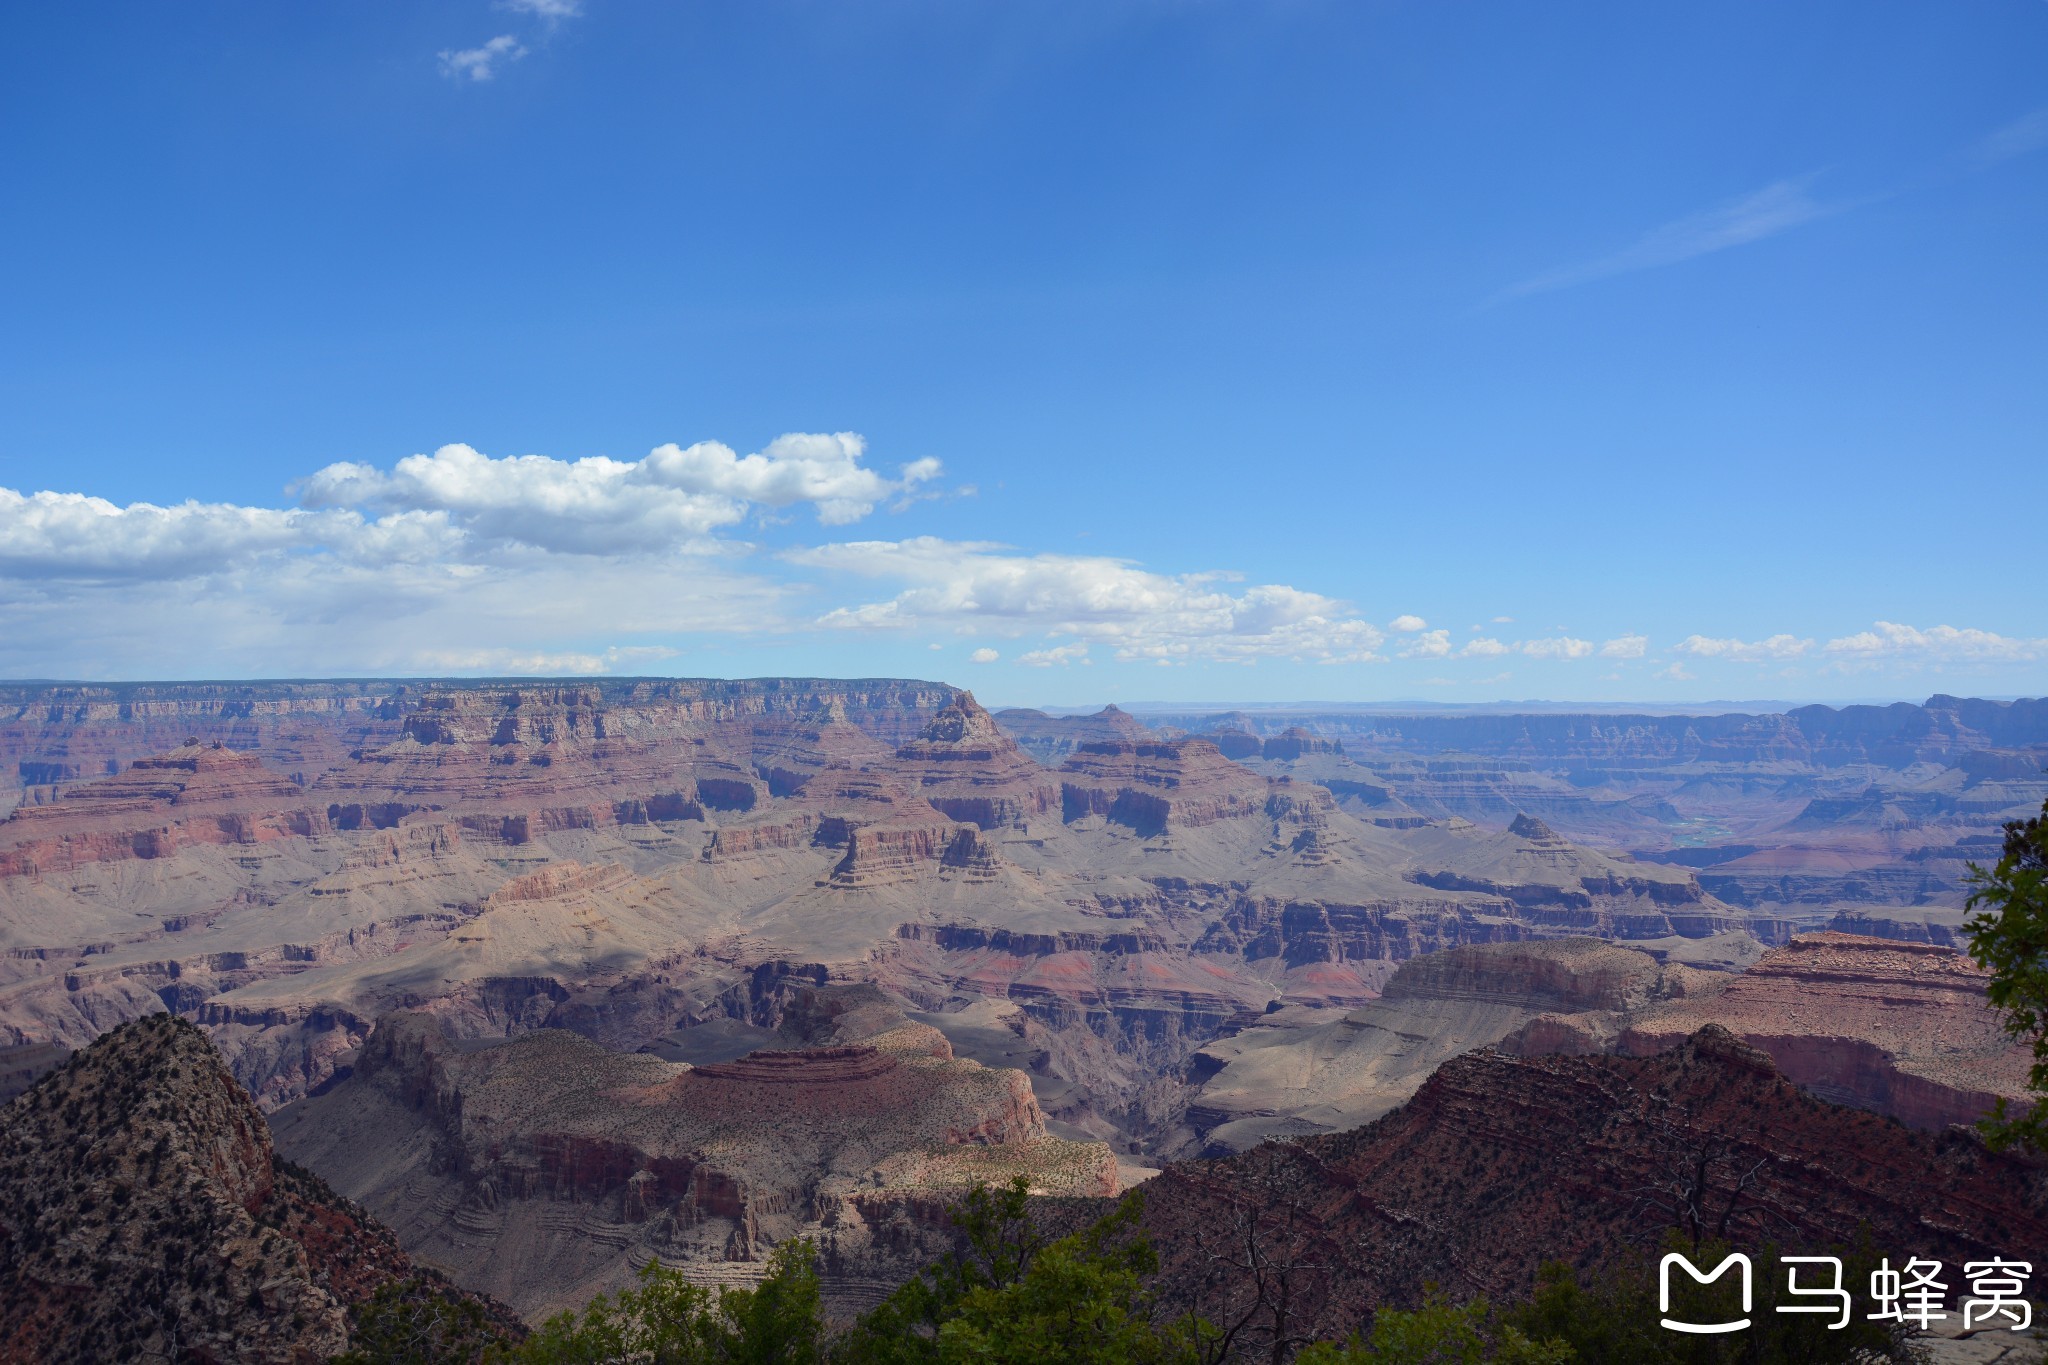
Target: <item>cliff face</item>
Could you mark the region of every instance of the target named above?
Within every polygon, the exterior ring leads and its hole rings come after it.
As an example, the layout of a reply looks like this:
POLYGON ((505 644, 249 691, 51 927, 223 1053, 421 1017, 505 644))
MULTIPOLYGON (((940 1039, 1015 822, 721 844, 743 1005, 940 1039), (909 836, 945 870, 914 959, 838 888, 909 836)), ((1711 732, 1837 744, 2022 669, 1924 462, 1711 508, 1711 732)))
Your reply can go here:
POLYGON ((1206 739, 1101 741, 1081 744, 1060 768, 1063 811, 1068 821, 1095 814, 1142 834, 1158 834, 1170 825, 1193 827, 1264 812, 1268 793, 1266 783, 1227 759, 1206 739))
POLYGON ((347 1344, 347 1306, 416 1271, 388 1231, 273 1154, 267 1126, 199 1029, 161 1014, 109 1033, 0 1112, 0 1360, 38 1361, 143 1358, 310 1362, 326 1359, 347 1344))
POLYGON ((2000 1098, 2024 1097, 2029 1051, 2004 1031, 1986 999, 1989 972, 1956 950, 1829 933, 1805 936, 1769 954, 1710 998, 1667 1002, 1623 1016, 1610 1046, 1634 1056, 1661 1051, 1708 1022, 1719 1024, 1770 1055, 1787 1078, 1824 1098, 1892 1115, 1915 1127, 1933 1129, 1976 1121, 2000 1098))
POLYGON ((970 822, 985 829, 1008 825, 1021 827, 1058 809, 1059 790, 1045 773, 968 693, 959 694, 917 739, 897 749, 894 768, 935 807, 955 820, 970 822))
POLYGON ((396 1014, 379 1021, 346 1081, 275 1116, 280 1146, 391 1220, 408 1245, 530 1314, 574 1303, 631 1276, 631 1247, 718 1281, 755 1275, 771 1245, 795 1234, 818 1238, 834 1266, 864 1265, 876 1256, 876 1227, 978 1180, 1021 1171, 1049 1194, 1107 1194, 1116 1188, 1115 1162, 1105 1147, 1051 1139, 1024 1075, 957 1060, 938 1031, 908 1022, 871 991, 800 991, 785 1019, 784 1046, 694 1068, 646 1054, 612 1054, 573 1034, 548 1030, 482 1049, 455 1046, 428 1015, 396 1014))
POLYGON ((122 773, 64 787, 46 804, 19 805, 0 826, 0 878, 73 872, 90 863, 170 857, 182 844, 244 845, 325 832, 328 821, 301 789, 252 757, 221 746, 189 744, 156 756, 136 760, 122 773))
POLYGON ((1647 1058, 1512 1057, 1485 1050, 1446 1061, 1406 1105, 1363 1129, 1263 1147, 1222 1161, 1174 1164, 1148 1185, 1144 1219, 1163 1258, 1157 1284, 1171 1306, 1210 1310, 1239 1280, 1223 1244, 1252 1228, 1296 1264, 1297 1321, 1341 1336, 1381 1302, 1418 1302, 1432 1284, 1453 1301, 1524 1294, 1541 1262, 1558 1259, 1589 1270, 1654 1251, 1671 1228, 1690 1238, 1697 1209, 1704 1233, 1746 1247, 1851 1245, 1866 1225, 1882 1253, 1958 1262, 2000 1255, 2035 1260, 2048 1246, 2048 1170, 2017 1157, 1992 1154, 1969 1134, 1930 1135, 1816 1099, 1787 1082, 1765 1054, 1710 1025, 1673 1049, 1647 1058))

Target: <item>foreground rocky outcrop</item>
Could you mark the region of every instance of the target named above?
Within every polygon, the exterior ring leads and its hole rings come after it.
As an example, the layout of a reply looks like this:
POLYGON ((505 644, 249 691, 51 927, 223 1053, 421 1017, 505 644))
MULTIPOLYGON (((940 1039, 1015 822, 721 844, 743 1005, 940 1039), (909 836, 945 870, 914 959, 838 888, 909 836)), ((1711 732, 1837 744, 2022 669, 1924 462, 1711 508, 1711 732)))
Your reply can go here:
POLYGON ((529 1315, 541 1315, 622 1283, 651 1254, 713 1283, 752 1279, 775 1243, 802 1234, 819 1241, 837 1292, 874 1295, 907 1272, 918 1225, 937 1225, 944 1202, 978 1180, 1001 1184, 1020 1172, 1045 1194, 1102 1195, 1117 1189, 1116 1161, 1104 1146, 1051 1138, 1024 1075, 956 1059, 939 1031, 909 1021, 871 987, 799 991, 774 1047, 699 1066, 607 1051, 572 1033, 548 1030, 482 1049, 453 1044, 427 1014, 395 1014, 378 1022, 347 1080, 274 1116, 279 1148, 387 1218, 409 1248, 529 1315))
POLYGON ((171 1015, 157 1015, 111 1031, 0 1112, 0 1361, 85 1361, 136 1359, 308 1362, 323 1360, 348 1344, 348 1306, 420 1273, 387 1229, 304 1172, 276 1158, 267 1126, 200 1029, 171 1015))
POLYGON ((1453 1300, 1526 1294, 1542 1261, 1561 1260, 1591 1272, 1659 1250, 1667 1233, 1725 1239, 1740 1248, 1849 1246, 1865 1233, 1895 1264, 1915 1255, 1957 1264, 1999 1256, 2039 1262, 2048 1251, 2048 1165, 1990 1151, 1969 1131, 1924 1134, 1864 1111, 1831 1105, 1796 1088, 1762 1051, 1709 1024, 1674 1048, 1648 1057, 1514 1057, 1487 1049, 1446 1061, 1402 1108, 1359 1130, 1266 1145, 1226 1160, 1176 1163, 1148 1184, 1143 1219, 1163 1260, 1155 1283, 1168 1304, 1228 1322, 1253 1299, 1255 1272, 1271 1287, 1286 1274, 1291 1331, 1336 1337, 1356 1328, 1379 1303, 1419 1303, 1432 1286, 1453 1300))

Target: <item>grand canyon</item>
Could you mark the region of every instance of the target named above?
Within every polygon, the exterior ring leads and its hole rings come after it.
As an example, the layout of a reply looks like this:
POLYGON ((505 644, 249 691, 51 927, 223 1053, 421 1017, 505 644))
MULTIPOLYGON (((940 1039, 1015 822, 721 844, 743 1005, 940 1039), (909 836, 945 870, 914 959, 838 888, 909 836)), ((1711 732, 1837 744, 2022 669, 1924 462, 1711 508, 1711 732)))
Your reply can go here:
MULTIPOLYGON (((1611 1097, 1725 1070, 1789 1117, 1738 1138, 1776 1165, 1812 1236, 1847 1237, 1874 1207, 1910 1231, 1915 1199, 1946 1193, 1985 1210, 1944 1233, 1957 1248, 2040 1250, 2048 1179, 2017 1157, 1991 1171, 1952 1146, 1996 1101, 2026 1096, 2027 1055, 1986 1002, 1986 972, 1959 949, 1967 863, 1996 861, 2001 826, 2048 799, 2048 703, 1963 700, 1754 714, 988 711, 957 687, 913 680, 35 685, 5 688, 0 769, 13 779, 0 845, 0 1095, 73 1075, 98 1038, 168 1015, 197 1026, 249 1108, 245 1185, 283 1161, 389 1228, 390 1249, 535 1322, 663 1260, 708 1284, 746 1284, 788 1238, 817 1243, 835 1312, 868 1307, 942 1243, 947 1201, 1020 1175, 1046 1199, 1102 1199, 1144 1183, 1161 1230, 1200 1225, 1258 1161, 1377 1172, 1384 1204, 1451 1148, 1517 1173, 1518 1189, 1603 1180, 1591 1165, 1546 1175, 1467 1128, 1489 1107, 1524 1105, 1534 1125, 1582 1122, 1550 1092, 1588 1083, 1611 1097), (1854 1190, 1826 1194, 1798 1171, 1834 1139, 1870 1150, 1854 1190), (1912 1133, 1956 1173, 1916 1190, 1912 1133), (2001 1180, 2019 1204, 1995 1216, 2001 1180)), ((1318 1289, 1336 1329, 1460 1264, 1473 1292, 1509 1293, 1537 1254, 1492 1204, 1487 1269, 1452 1242, 1388 1251, 1370 1278, 1318 1289)), ((1613 1210, 1541 1228, 1559 1247, 1621 1245, 1613 1210)), ((307 1332, 338 1342, 336 1295, 312 1286, 307 1332)), ((56 1102, 42 1085, 8 1111, 12 1142, 56 1102)), ((62 1270, 17 1259, 9 1273, 61 1303, 62 1270)), ((1655 1162, 1611 1129, 1600 1162, 1655 1162)))

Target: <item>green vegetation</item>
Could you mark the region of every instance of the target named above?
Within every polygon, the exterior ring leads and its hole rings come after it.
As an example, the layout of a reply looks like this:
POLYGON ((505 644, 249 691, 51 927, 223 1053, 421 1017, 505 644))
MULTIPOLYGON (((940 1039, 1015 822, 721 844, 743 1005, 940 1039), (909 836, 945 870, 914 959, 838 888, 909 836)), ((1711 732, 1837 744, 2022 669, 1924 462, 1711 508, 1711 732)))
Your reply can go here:
POLYGON ((681 1273, 651 1261, 641 1272, 639 1287, 596 1297, 580 1315, 566 1312, 551 1319, 508 1356, 517 1365, 599 1365, 603 1362, 643 1362, 647 1365, 815 1365, 823 1359, 824 1332, 814 1246, 804 1239, 784 1243, 772 1253, 766 1278, 753 1289, 712 1290, 687 1283, 681 1273))
MULTIPOLYGON (((356 1348, 340 1359, 354 1365, 595 1365, 1121 1365, 1219 1365, 1239 1359, 1318 1365, 1824 1365, 1916 1359, 1904 1326, 1869 1320, 1865 1287, 1878 1258, 1870 1244, 1832 1251, 1844 1263, 1839 1285, 1855 1296, 1850 1323, 1832 1331, 1830 1313, 1778 1313, 1779 1304, 1817 1302, 1790 1296, 1776 1247, 1753 1254, 1753 1302, 1743 1313, 1735 1273, 1703 1285, 1677 1273, 1669 1317, 1702 1324, 1750 1318, 1750 1329, 1722 1336, 1686 1335, 1662 1328, 1654 1255, 1587 1282, 1563 1262, 1545 1266, 1528 1301, 1500 1308, 1480 1298, 1461 1304, 1433 1291, 1416 1310, 1381 1309, 1365 1333, 1347 1342, 1247 1346, 1201 1318, 1163 1314, 1145 1285, 1158 1261, 1136 1224, 1142 1206, 1135 1192, 1090 1227, 1053 1238, 1032 1220, 1022 1179, 1001 1190, 974 1188, 953 1211, 960 1245, 835 1337, 823 1325, 815 1248, 804 1240, 780 1245, 757 1288, 714 1292, 655 1262, 643 1269, 638 1285, 551 1319, 522 1343, 506 1342, 473 1302, 413 1285, 384 1290, 356 1313, 356 1348)), ((1698 1247, 1674 1230, 1668 1245, 1704 1268, 1718 1265, 1729 1249, 1711 1240, 1698 1247)), ((1829 1283, 1827 1271, 1802 1274, 1802 1290, 1829 1283)))
POLYGON ((334 1365, 476 1365, 501 1359, 506 1340, 504 1329, 489 1318, 479 1301, 415 1278, 383 1286, 352 1312, 351 1351, 335 1358, 334 1365))
POLYGON ((1109 1365, 1199 1361, 1202 1323, 1155 1324, 1143 1280, 1156 1266, 1156 1256, 1135 1228, 1142 1196, 1126 1195, 1115 1211, 1077 1234, 1049 1240, 1028 1216, 1027 1182, 1021 1176, 999 1193, 977 1186, 955 1210, 953 1220, 962 1233, 962 1247, 904 1285, 833 1343, 834 1365, 947 1365, 1064 1362, 1109 1365))
MULTIPOLYGON (((1533 1297, 1500 1315, 1503 1329, 1563 1350, 1562 1355, 1472 1357, 1507 1362, 1542 1360, 1594 1365, 1824 1365, 1917 1360, 1904 1326, 1868 1320, 1872 1305, 1864 1293, 1879 1257, 1867 1241, 1852 1249, 1829 1249, 1844 1265, 1839 1285, 1853 1296, 1851 1322, 1837 1330, 1831 1313, 1778 1313, 1780 1305, 1812 1306, 1820 1300, 1787 1294, 1787 1271, 1779 1262, 1779 1249, 1769 1245, 1752 1254, 1754 1299, 1745 1314, 1733 1271, 1704 1286, 1675 1271, 1670 1318, 1691 1323, 1720 1323, 1749 1318, 1750 1329, 1724 1335, 1687 1335, 1662 1328, 1655 1259, 1648 1259, 1584 1284, 1570 1266, 1554 1262, 1542 1268, 1533 1297)), ((1688 1255, 1703 1271, 1718 1266, 1731 1248, 1712 1241, 1695 1250, 1675 1233, 1665 1248, 1688 1255)), ((1830 1272, 1816 1266, 1801 1275, 1802 1289, 1828 1284, 1830 1272)), ((1438 1357, 1406 1356, 1388 1359, 1433 1360, 1438 1357)))
POLYGON ((2001 859, 1990 871, 1971 863, 1969 908, 1987 907, 1965 923, 1973 957, 1993 973, 1988 995, 2011 1033, 2032 1045, 2033 1057, 2028 1088, 2041 1099, 2017 1113, 2002 1098, 1983 1126, 1992 1145, 1999 1148, 2020 1144, 2048 1153, 2048 802, 2041 816, 2006 825, 2001 859))

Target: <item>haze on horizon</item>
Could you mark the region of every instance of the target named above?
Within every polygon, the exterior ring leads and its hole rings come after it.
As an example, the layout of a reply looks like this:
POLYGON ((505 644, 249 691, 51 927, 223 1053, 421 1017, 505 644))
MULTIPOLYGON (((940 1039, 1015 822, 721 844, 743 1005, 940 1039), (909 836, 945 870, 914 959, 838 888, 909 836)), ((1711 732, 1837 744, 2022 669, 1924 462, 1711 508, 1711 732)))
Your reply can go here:
POLYGON ((0 333, 0 677, 100 679, 434 675, 904 676, 945 679, 996 703, 1557 699, 1649 703, 2040 695, 2048 645, 2037 520, 2048 477, 2048 8, 2037 4, 1495 8, 1473 15, 1419 4, 917 3, 624 6, 608 0, 437 0, 402 12, 241 2, 205 8, 25 7, 0 20, 0 164, 10 326, 0 333))

